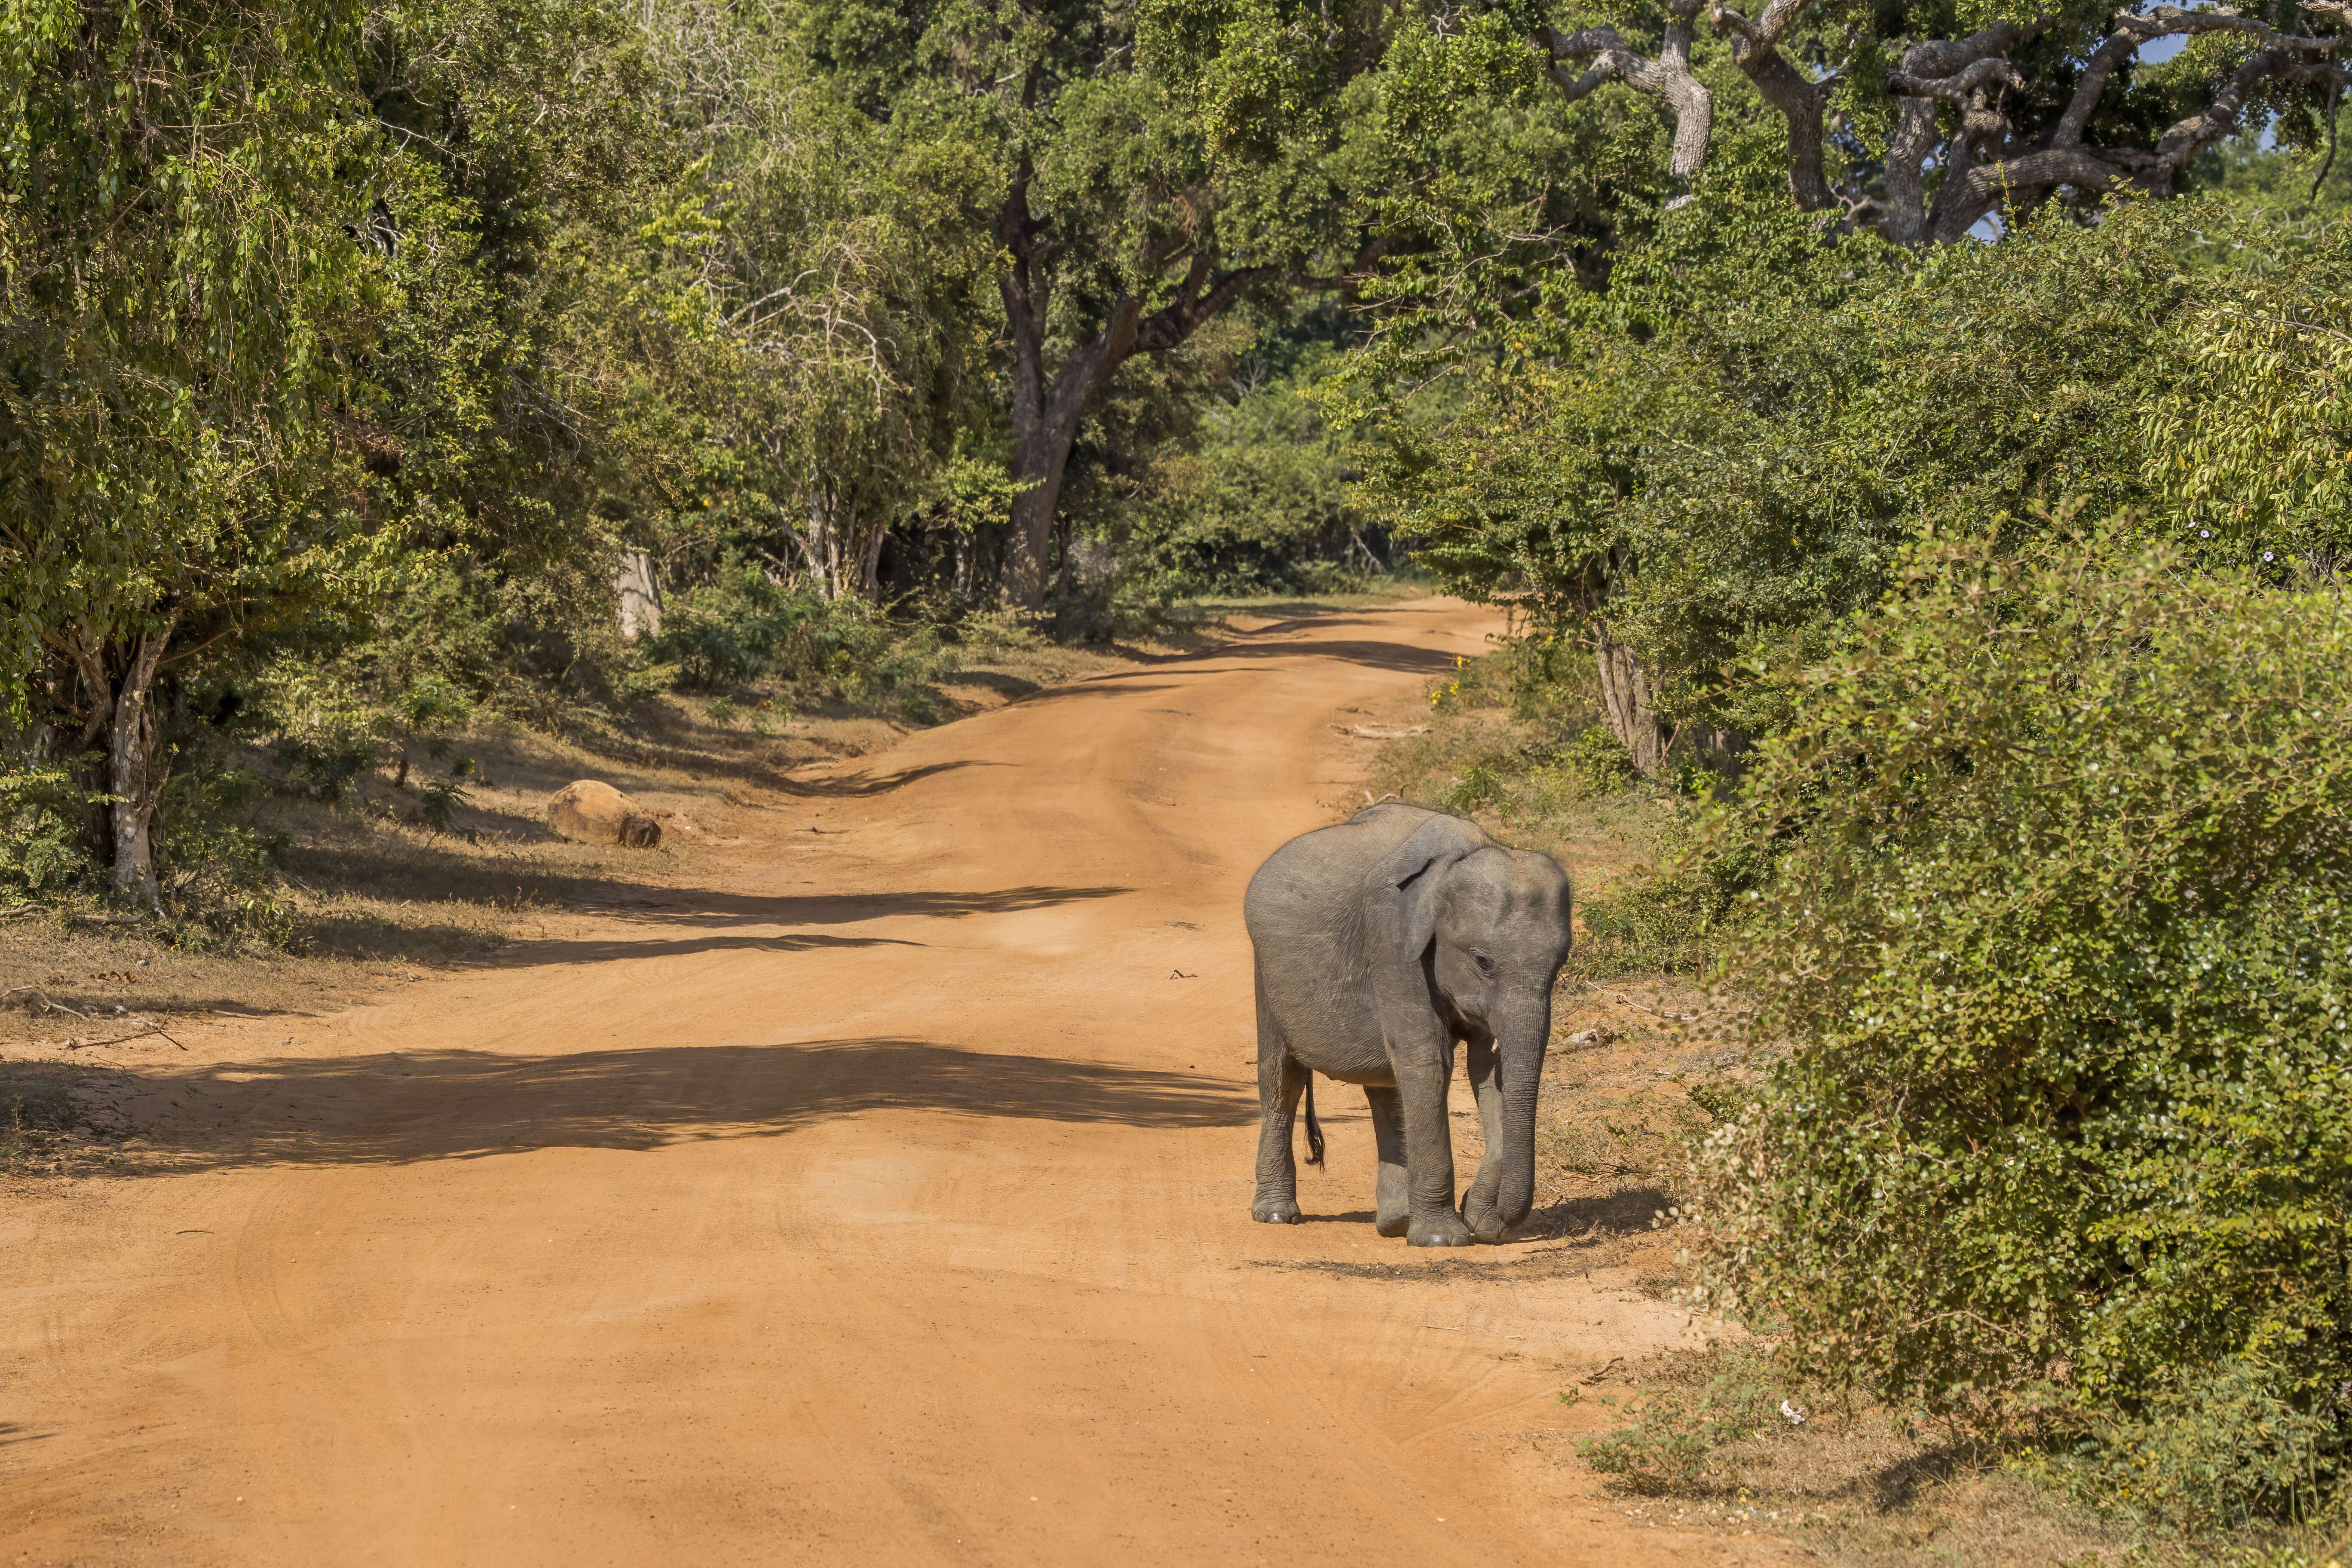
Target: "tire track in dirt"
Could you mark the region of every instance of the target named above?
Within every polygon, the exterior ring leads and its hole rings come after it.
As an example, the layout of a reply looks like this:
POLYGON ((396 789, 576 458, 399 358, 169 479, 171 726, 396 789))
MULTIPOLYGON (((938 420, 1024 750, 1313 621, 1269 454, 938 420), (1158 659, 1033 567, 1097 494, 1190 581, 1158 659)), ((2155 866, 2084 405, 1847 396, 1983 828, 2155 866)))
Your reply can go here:
POLYGON ((1673 1342, 1675 1315, 1580 1279, 1515 1280, 1506 1247, 1440 1275, 1370 1228, 1370 1142, 1351 1098, 1335 1091, 1331 1169, 1301 1195, 1329 1224, 1259 1227, 1246 1218, 1255 1121, 1248 951, 1237 914, 1243 881, 1275 844, 1321 821, 1349 763, 1325 722, 1333 710, 1406 696, 1491 629, 1485 613, 1439 600, 1269 626, 1231 647, 1076 683, 913 738, 855 773, 801 781, 696 887, 622 905, 589 932, 522 944, 510 963, 414 985, 279 1043, 282 1025, 224 1031, 150 1081, 204 1088, 205 1119, 147 1174, 0 1216, 19 1295, 0 1296, 0 1429, 33 1435, 0 1447, 0 1561, 296 1563, 1064 1562, 1118 1552, 1145 1560, 1734 1563, 1789 1555, 1782 1544, 1642 1528, 1583 1499, 1590 1479, 1518 1439, 1571 1363, 1673 1342), (1383 1279, 1257 1263, 1405 1263, 1383 1279))

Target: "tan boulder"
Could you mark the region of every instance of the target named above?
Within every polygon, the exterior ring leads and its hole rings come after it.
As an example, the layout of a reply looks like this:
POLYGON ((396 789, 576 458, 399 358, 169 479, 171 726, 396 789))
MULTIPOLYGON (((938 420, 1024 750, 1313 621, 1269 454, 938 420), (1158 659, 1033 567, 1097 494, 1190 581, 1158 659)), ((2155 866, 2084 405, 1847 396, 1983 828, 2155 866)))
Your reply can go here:
POLYGON ((616 843, 634 847, 651 847, 658 845, 662 832, 656 819, 618 790, 599 781, 583 780, 569 784, 551 796, 547 809, 549 826, 557 836, 569 840, 590 843, 616 843))

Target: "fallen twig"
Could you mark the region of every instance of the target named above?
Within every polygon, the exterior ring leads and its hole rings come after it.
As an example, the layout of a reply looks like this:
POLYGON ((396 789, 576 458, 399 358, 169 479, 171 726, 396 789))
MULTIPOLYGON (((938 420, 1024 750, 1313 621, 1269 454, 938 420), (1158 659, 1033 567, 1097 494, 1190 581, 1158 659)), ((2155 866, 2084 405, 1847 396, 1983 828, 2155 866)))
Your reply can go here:
POLYGON ((1380 740, 1398 739, 1426 733, 1430 726, 1421 725, 1388 729, 1361 725, 1348 725, 1333 723, 1329 727, 1341 733, 1362 738, 1380 740))
POLYGON ((104 926, 125 926, 139 923, 146 918, 143 913, 70 913, 67 918, 70 923, 104 926))
POLYGON ((32 985, 21 985, 0 993, 0 1003, 20 994, 29 993, 38 999, 45 1011, 63 1012, 86 1020, 95 1021, 90 1015, 56 1002, 38 987, 32 985))
POLYGON ((1662 1012, 1637 1003, 1619 993, 1606 991, 1586 980, 1580 983, 1589 990, 1614 1000, 1622 1005, 1651 1015, 1675 1021, 1694 1021, 1712 1015, 1700 1013, 1682 1014, 1662 1012))
POLYGON ((151 1034, 159 1035, 184 1052, 189 1048, 173 1037, 159 1025, 151 1024, 148 1027, 131 1035, 107 1040, 95 1040, 68 1045, 69 1049, 87 1048, 121 1044, 142 1038, 151 1034))

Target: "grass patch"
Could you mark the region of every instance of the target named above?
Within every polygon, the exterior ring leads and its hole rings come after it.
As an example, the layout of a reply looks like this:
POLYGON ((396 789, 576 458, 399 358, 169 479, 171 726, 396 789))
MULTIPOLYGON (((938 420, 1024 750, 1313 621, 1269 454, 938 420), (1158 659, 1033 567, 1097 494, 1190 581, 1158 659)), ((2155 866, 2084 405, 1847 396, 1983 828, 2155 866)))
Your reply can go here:
POLYGON ((1769 1357, 1754 1345, 1722 1343, 1648 1358, 1561 1393, 1561 1403, 1605 1411, 1612 1428, 1580 1445, 1580 1458, 1603 1478, 1604 1490, 1633 1516, 1664 1525, 1787 1534, 1802 1542, 1822 1563, 1856 1568, 1928 1563, 1961 1568, 2002 1568, 2028 1564, 2315 1568, 2344 1552, 2343 1531, 2331 1527, 2264 1527, 2189 1540, 2168 1527, 2094 1510, 2036 1481, 2022 1467, 1986 1447, 1860 1399, 1843 1403, 1780 1379, 1769 1357))

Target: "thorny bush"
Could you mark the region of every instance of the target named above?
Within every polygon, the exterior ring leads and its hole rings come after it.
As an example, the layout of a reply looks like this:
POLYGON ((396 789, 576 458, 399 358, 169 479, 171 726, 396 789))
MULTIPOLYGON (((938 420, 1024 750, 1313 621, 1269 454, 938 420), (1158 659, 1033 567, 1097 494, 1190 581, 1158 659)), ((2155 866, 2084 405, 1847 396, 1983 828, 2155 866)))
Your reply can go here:
POLYGON ((2234 574, 2190 574, 2164 549, 2126 557, 2105 533, 2002 560, 1985 543, 1931 541, 1907 554, 1894 590, 1835 657, 1797 677, 1794 728, 1762 746, 1741 803, 1717 824, 1718 849, 1771 858, 1771 876, 1751 893, 1736 979, 1758 1000, 1757 1036, 1787 1047, 1759 1100, 1711 1134, 1701 1153, 1700 1289, 1780 1338, 1791 1373, 1846 1384, 2012 1444, 2096 1500, 2202 1528, 2262 1515, 2308 1517, 2343 1480, 2352 1356, 2346 1202, 2352 1184, 2352 617, 2334 588, 2281 589, 2234 574))

